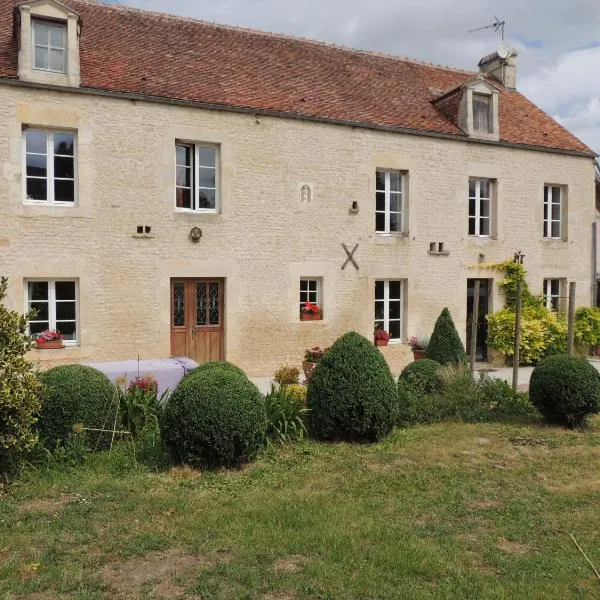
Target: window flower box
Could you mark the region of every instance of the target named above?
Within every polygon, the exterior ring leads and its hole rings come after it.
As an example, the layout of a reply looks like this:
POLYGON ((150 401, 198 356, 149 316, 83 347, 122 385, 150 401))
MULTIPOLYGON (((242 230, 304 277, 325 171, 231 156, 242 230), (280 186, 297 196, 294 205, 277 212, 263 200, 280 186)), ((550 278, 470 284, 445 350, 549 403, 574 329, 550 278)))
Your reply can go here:
POLYGON ((382 346, 387 346, 389 342, 390 337, 389 333, 385 330, 381 328, 376 328, 374 332, 374 340, 375 346, 381 347, 382 346))
POLYGON ((415 336, 409 337, 408 343, 412 350, 414 360, 421 360, 425 358, 428 344, 428 340, 420 340, 415 336))
POLYGON ((65 347, 63 343, 63 336, 57 331, 46 330, 38 335, 35 341, 37 349, 61 349, 65 347))
POLYGON ((317 304, 311 303, 307 301, 302 307, 300 313, 300 321, 318 320, 322 320, 322 312, 320 308, 317 304))

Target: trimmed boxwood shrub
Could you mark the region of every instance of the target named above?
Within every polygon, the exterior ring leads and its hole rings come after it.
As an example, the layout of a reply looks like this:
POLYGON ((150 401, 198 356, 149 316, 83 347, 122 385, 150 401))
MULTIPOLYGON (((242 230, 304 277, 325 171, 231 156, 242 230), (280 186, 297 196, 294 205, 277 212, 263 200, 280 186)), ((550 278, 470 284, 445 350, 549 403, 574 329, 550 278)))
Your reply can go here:
POLYGON ((398 410, 396 385, 384 358, 371 341, 354 332, 350 332, 338 339, 317 365, 310 380, 307 395, 308 413, 311 432, 318 438, 363 441, 376 441, 389 433, 395 424, 398 410))
MULTIPOLYGON (((41 374, 40 379, 47 389, 37 425, 42 443, 51 450, 59 442, 64 442, 73 432, 73 425, 80 424, 87 428, 98 429, 113 429, 118 405, 116 389, 108 377, 98 370, 88 366, 73 364, 53 368, 41 374)), ((112 437, 110 433, 86 432, 91 448, 106 448, 112 437)))
POLYGON ((439 389, 440 385, 438 374, 441 364, 431 359, 422 359, 413 362, 404 368, 399 378, 411 391, 430 394, 439 389))
POLYGON ((600 375, 594 367, 583 357, 569 357, 565 355, 555 355, 542 360, 535 367, 530 380, 529 392, 531 401, 548 421, 574 427, 581 426, 587 416, 600 411, 600 375))
POLYGON ((247 377, 244 371, 233 363, 226 361, 213 361, 204 363, 188 372, 185 376, 194 375, 215 369, 219 369, 231 372, 234 372, 245 377, 247 377))
POLYGON ((444 308, 437 320, 430 341, 426 354, 426 358, 436 361, 442 365, 466 363, 466 353, 455 326, 448 308, 444 308))
POLYGON ((253 459, 265 442, 266 418, 264 400, 257 387, 244 376, 231 369, 213 368, 197 371, 195 375, 183 378, 167 402, 160 421, 161 436, 176 461, 193 466, 234 466, 253 459))

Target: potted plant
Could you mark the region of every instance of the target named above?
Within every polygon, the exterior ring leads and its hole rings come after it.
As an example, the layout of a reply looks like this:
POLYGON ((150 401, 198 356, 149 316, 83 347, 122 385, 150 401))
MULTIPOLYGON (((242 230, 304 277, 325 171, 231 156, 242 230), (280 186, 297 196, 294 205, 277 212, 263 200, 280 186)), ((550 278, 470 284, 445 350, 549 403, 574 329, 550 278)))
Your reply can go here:
POLYGON ((59 331, 49 330, 45 330, 36 337, 36 345, 38 349, 59 349, 64 348, 63 340, 63 336, 59 331))
POLYGON ((329 348, 323 349, 319 347, 313 347, 305 351, 304 359, 302 363, 303 368, 306 379, 309 381, 312 375, 312 374, 318 363, 323 357, 325 353, 329 348))
POLYGON ((385 330, 380 327, 375 329, 374 334, 374 340, 375 346, 387 346, 389 342, 390 337, 389 333, 385 330))
POLYGON ((320 307, 316 304, 306 301, 302 307, 300 313, 300 318, 302 321, 313 320, 322 320, 322 313, 320 307))
POLYGON ((416 335, 409 338, 408 342, 413 352, 414 361, 424 359, 426 352, 428 344, 425 340, 419 340, 416 335))

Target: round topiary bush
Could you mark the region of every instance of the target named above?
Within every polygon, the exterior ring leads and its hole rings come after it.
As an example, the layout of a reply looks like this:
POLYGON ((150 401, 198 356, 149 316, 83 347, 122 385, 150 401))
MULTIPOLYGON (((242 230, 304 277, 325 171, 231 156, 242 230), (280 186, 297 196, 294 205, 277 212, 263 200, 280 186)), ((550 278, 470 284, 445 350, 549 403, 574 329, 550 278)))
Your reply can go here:
POLYGON ((204 363, 188 372, 185 376, 194 375, 215 369, 219 369, 231 372, 234 372, 245 377, 247 377, 244 371, 233 363, 226 361, 213 361, 204 363))
POLYGON ((555 355, 542 360, 535 367, 530 380, 529 391, 531 401, 548 421, 575 427, 583 424, 587 415, 600 412, 600 375, 594 367, 583 357, 569 357, 565 355, 555 355))
POLYGON ((160 421, 161 436, 175 459, 192 466, 233 466, 252 459, 264 444, 266 425, 266 416, 263 398, 256 386, 245 377, 231 369, 212 368, 198 372, 193 376, 183 378, 167 402, 160 421))
MULTIPOLYGON (((43 402, 37 425, 42 443, 52 450, 58 442, 65 441, 73 431, 74 424, 82 424, 85 428, 98 429, 113 429, 118 405, 116 389, 108 377, 98 370, 88 366, 74 364, 53 368, 41 374, 40 379, 47 389, 43 402)), ((91 448, 106 448, 112 437, 110 433, 86 432, 91 448)))
POLYGON ((467 363, 465 350, 454 323, 448 308, 444 308, 437 320, 426 353, 426 358, 436 361, 442 365, 467 363))
POLYGON ((319 438, 362 441, 376 441, 389 433, 395 424, 398 409, 397 402, 397 388, 386 361, 373 343, 353 331, 340 337, 318 363, 309 382, 307 400, 309 411, 308 416, 312 433, 319 438))
POLYGON ((430 394, 439 389, 440 385, 438 374, 441 364, 430 359, 423 359, 410 363, 402 372, 398 380, 401 381, 413 392, 421 392, 425 394, 430 394))

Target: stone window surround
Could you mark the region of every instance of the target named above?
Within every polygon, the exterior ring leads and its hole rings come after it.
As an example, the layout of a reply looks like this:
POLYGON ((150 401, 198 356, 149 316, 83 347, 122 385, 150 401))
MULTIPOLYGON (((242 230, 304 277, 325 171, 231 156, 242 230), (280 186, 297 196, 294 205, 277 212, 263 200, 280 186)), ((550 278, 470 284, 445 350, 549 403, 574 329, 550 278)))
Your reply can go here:
POLYGON ((495 141, 499 141, 499 92, 486 82, 482 81, 475 81, 470 84, 466 85, 464 89, 459 111, 459 126, 472 138, 495 141), (473 106, 473 93, 478 94, 491 96, 491 112, 492 132, 490 133, 475 131, 474 127, 473 106))
POLYGON ((18 75, 21 81, 72 87, 80 87, 80 63, 79 40, 81 25, 79 15, 54 0, 36 0, 18 6, 20 16, 19 33, 18 75), (32 22, 36 19, 66 23, 67 30, 67 73, 62 73, 33 69, 33 31, 32 22))

